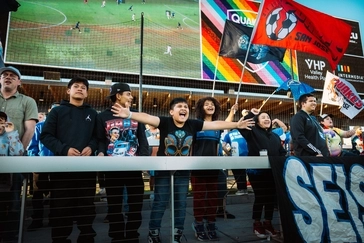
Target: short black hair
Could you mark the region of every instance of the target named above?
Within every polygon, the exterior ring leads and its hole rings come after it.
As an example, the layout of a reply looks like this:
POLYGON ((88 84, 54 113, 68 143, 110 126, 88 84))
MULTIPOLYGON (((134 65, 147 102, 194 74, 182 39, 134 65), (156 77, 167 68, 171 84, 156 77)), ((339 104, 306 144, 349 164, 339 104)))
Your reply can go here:
POLYGON ((89 87, 89 83, 87 79, 86 78, 77 76, 77 77, 72 78, 69 82, 67 86, 68 88, 72 88, 70 87, 75 83, 83 83, 86 87, 88 91, 89 87))
POLYGON ((188 104, 187 100, 185 98, 179 97, 178 98, 174 98, 170 103, 170 110, 172 110, 176 104, 180 103, 184 103, 188 104))
POLYGON ((308 97, 313 97, 315 96, 311 93, 307 93, 309 94, 304 94, 299 97, 299 104, 298 102, 299 107, 303 107, 302 106, 301 104, 306 102, 308 97))

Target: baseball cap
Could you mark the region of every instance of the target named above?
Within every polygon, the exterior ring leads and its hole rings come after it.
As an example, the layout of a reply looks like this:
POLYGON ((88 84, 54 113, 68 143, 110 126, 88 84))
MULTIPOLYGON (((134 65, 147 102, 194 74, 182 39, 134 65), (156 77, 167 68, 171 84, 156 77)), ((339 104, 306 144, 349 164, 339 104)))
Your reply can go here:
POLYGON ((333 118, 333 115, 331 114, 323 114, 319 116, 319 121, 323 121, 325 118, 329 117, 333 118))
POLYGON ((1 74, 6 71, 9 71, 15 73, 19 78, 20 80, 21 78, 21 74, 20 72, 17 68, 10 66, 6 67, 4 67, 0 68, 0 74, 1 74))
POLYGON ((7 114, 4 112, 0 111, 0 118, 4 118, 5 120, 6 122, 7 120, 7 114))
POLYGON ((113 84, 110 88, 110 92, 109 96, 106 97, 110 97, 116 95, 117 93, 121 93, 125 91, 131 91, 130 86, 128 84, 122 83, 115 83, 117 84, 113 84))

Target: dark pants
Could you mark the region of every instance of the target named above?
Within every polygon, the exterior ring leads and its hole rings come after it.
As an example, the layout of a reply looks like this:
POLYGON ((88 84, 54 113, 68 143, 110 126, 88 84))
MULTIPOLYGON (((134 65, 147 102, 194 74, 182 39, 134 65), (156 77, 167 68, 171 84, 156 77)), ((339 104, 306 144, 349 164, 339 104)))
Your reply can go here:
POLYGON ((33 219, 32 223, 38 224, 42 224, 43 218, 43 208, 44 210, 43 199, 44 195, 48 195, 49 193, 50 187, 50 183, 48 179, 48 173, 39 173, 39 177, 37 182, 36 183, 38 190, 33 190, 32 205, 33 212, 32 215, 32 219, 33 219))
POLYGON ((251 170, 258 173, 251 173, 249 170, 248 173, 249 181, 254 191, 255 200, 254 201, 253 208, 252 219, 256 220, 260 220, 262 216, 263 209, 264 207, 264 219, 268 220, 272 220, 273 216, 274 208, 275 203, 276 205, 276 191, 275 184, 272 172, 270 169, 259 169, 255 170, 251 170))
POLYGON ((217 176, 205 176, 199 175, 197 176, 192 176, 191 179, 193 194, 193 207, 195 220, 198 222, 202 222, 204 217, 206 216, 208 222, 216 222, 216 212, 218 204, 218 180, 217 176))
POLYGON ((13 192, 9 191, 5 191, 7 192, 0 192, 0 243, 2 239, 5 242, 13 240, 18 233, 19 219, 19 213, 17 209, 13 207, 13 192))
POLYGON ((53 243, 61 243, 66 242, 67 237, 71 234, 73 227, 73 221, 77 221, 77 226, 80 231, 80 235, 78 237, 77 242, 80 243, 88 242, 93 243, 96 233, 92 227, 93 221, 96 215, 94 201, 96 186, 96 173, 90 172, 76 172, 72 173, 55 173, 51 174, 52 188, 50 205, 52 214, 51 215, 52 237, 53 243))
POLYGON ((246 190, 247 188, 246 173, 246 169, 232 169, 233 174, 236 182, 237 188, 239 190, 246 190))
POLYGON ((109 236, 115 240, 129 242, 139 242, 139 235, 138 230, 142 222, 142 214, 141 214, 143 202, 144 188, 144 182, 140 171, 122 171, 118 172, 105 172, 105 183, 107 196, 108 206, 109 232, 109 236), (126 223, 123 214, 123 196, 124 186, 127 191, 127 203, 129 207, 129 211, 127 214, 127 221, 126 223))
MULTIPOLYGON (((228 191, 227 188, 227 172, 223 170, 219 170, 218 177, 218 198, 222 200, 226 195, 228 191)), ((219 206, 221 206, 220 204, 219 206)))

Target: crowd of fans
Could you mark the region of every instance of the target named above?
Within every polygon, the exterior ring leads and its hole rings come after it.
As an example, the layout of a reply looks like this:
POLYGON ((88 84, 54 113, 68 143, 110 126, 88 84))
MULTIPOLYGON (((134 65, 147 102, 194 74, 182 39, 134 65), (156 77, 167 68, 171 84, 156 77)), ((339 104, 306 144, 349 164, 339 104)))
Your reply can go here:
MULTIPOLYGON (((303 94, 298 101, 301 108, 291 119, 289 125, 275 118, 266 111, 254 108, 247 112, 237 121, 233 122, 238 106, 234 105, 225 121, 218 120, 222 108, 214 97, 204 97, 197 102, 195 110, 197 119, 189 119, 189 109, 187 100, 178 97, 170 102, 169 116, 156 116, 132 110, 133 98, 128 84, 118 83, 111 87, 109 97, 114 105, 99 113, 85 103, 89 87, 88 79, 76 77, 69 81, 67 92, 70 100, 52 104, 48 114, 38 114, 36 102, 31 98, 17 92, 21 77, 20 71, 13 67, 2 67, 0 71, 1 77, 0 110, 0 156, 142 156, 254 156, 363 156, 363 134, 359 126, 347 131, 334 127, 332 114, 319 115, 318 119, 313 115, 317 105, 315 97, 311 94, 303 94), (342 138, 352 138, 352 150, 345 150, 342 146, 342 138), (160 141, 158 149, 149 148, 148 139, 156 139, 160 141)), ((171 198, 170 187, 174 186, 174 242, 181 242, 185 225, 186 203, 190 182, 192 186, 194 222, 192 226, 198 241, 219 240, 215 223, 217 217, 233 218, 234 216, 226 211, 224 204, 226 197, 226 175, 221 170, 199 170, 197 171, 174 171, 174 184, 171 186, 171 171, 150 171, 152 185, 154 190, 148 237, 150 243, 161 242, 160 233, 163 216, 171 198)), ((33 173, 33 205, 32 223, 27 230, 35 230, 43 226, 43 197, 49 198, 51 235, 52 243, 61 243, 72 242, 68 238, 72 231, 74 221, 80 231, 77 242, 93 242, 97 233, 92 226, 95 215, 94 197, 96 188, 96 172, 33 173)), ((141 171, 119 171, 102 173, 108 204, 109 235, 113 242, 139 242, 140 236, 138 230, 142 222, 141 214, 143 201, 144 183, 141 171), (126 219, 123 206, 126 202, 129 206, 126 219)), ((277 204, 276 189, 271 169, 233 170, 238 190, 237 195, 247 195, 247 177, 254 192, 255 197, 252 210, 252 230, 260 239, 269 236, 275 237, 280 234, 272 225, 273 212, 277 204)), ((18 173, 0 174, 0 241, 7 242, 17 238, 19 224, 20 196, 23 175, 18 173)))

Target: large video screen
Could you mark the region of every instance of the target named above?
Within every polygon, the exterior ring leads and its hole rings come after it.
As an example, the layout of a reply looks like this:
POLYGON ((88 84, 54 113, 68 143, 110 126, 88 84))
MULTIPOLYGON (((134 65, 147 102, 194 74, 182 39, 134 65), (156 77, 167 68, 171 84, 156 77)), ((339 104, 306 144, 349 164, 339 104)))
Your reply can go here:
MULTIPOLYGON (((5 60, 8 63, 43 66, 72 69, 138 74, 142 71, 144 75, 171 77, 226 82, 242 82, 250 84, 277 86, 292 78, 305 82, 319 89, 323 87, 325 73, 329 68, 328 62, 324 58, 311 54, 298 52, 294 50, 287 50, 282 62, 272 61, 259 64, 247 63, 244 68, 241 60, 218 56, 224 24, 227 19, 251 27, 256 23, 260 1, 242 0, 129 0, 104 1, 86 0, 40 0, 32 1, 18 0, 21 5, 17 12, 12 12, 9 23, 5 60), (140 22, 142 13, 144 17, 144 25, 140 22), (142 54, 143 62, 139 61, 142 54)), ((362 40, 360 35, 364 17, 360 9, 364 9, 364 1, 354 0, 348 3, 337 0, 330 1, 330 9, 326 4, 311 0, 298 0, 299 3, 342 19, 353 27, 348 51, 339 64, 336 74, 352 82, 360 84, 364 82, 364 71, 360 66, 364 65, 362 40)), ((360 85, 354 85, 360 93, 364 91, 360 85)))
POLYGON ((6 62, 87 70, 94 70, 123 73, 139 73, 141 49, 143 46, 143 74, 192 78, 200 78, 200 41, 199 2, 191 0, 130 0, 106 1, 104 6, 101 1, 89 0, 47 0, 25 1, 20 0, 21 7, 11 15, 6 52, 6 62), (142 30, 141 15, 144 14, 144 24, 142 30))

